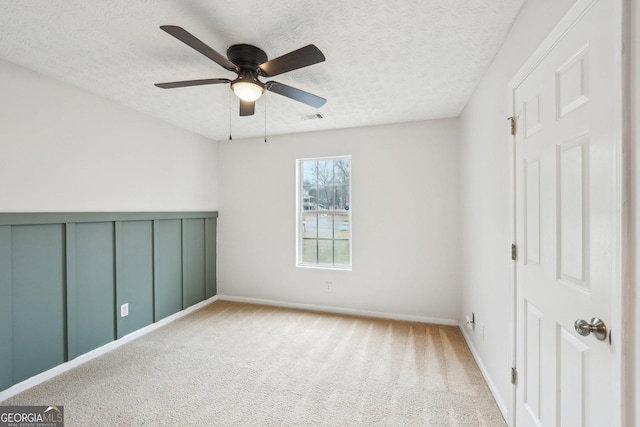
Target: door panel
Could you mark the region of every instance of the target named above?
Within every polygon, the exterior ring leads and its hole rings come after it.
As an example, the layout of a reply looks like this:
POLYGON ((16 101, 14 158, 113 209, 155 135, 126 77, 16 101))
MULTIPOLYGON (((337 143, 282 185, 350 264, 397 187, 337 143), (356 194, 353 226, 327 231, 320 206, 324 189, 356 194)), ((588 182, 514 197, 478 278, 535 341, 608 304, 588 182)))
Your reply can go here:
POLYGON ((615 103, 620 94, 616 71, 616 9, 609 0, 579 0, 559 26, 563 31, 555 30, 543 45, 548 47, 527 69, 513 85, 515 116, 519 118, 516 140, 516 240, 524 252, 516 264, 516 366, 521 375, 516 391, 516 422, 518 426, 613 426, 619 424, 619 376, 614 372, 620 357, 608 339, 600 341, 592 334, 583 337, 575 331, 574 322, 578 319, 600 318, 612 327, 612 292, 619 284, 614 277, 621 261, 616 245, 620 238, 620 198, 617 155, 619 146, 615 103))
POLYGON ((523 333, 524 333, 524 361, 526 362, 524 372, 523 385, 524 391, 523 402, 530 415, 537 421, 540 417, 540 395, 541 389, 540 378, 541 368, 540 364, 541 360, 541 329, 543 313, 530 303, 525 301, 525 313, 523 333))
POLYGON ((587 274, 589 265, 588 249, 589 245, 588 233, 589 215, 589 206, 586 202, 590 193, 589 182, 589 168, 588 143, 589 139, 587 135, 565 144, 558 144, 557 148, 558 170, 558 201, 557 205, 559 229, 558 236, 558 245, 560 249, 560 257, 558 261, 558 279, 570 282, 586 290, 588 286, 587 274))
POLYGON ((563 426, 581 426, 586 425, 585 408, 589 386, 588 376, 589 346, 577 338, 574 331, 568 330, 557 324, 558 349, 556 356, 558 369, 557 382, 557 388, 559 392, 556 398, 558 425, 563 426))
POLYGON ((525 262, 536 264, 540 264, 540 202, 540 163, 537 158, 525 164, 525 174, 524 178, 526 182, 524 189, 525 189, 525 245, 526 251, 525 262))

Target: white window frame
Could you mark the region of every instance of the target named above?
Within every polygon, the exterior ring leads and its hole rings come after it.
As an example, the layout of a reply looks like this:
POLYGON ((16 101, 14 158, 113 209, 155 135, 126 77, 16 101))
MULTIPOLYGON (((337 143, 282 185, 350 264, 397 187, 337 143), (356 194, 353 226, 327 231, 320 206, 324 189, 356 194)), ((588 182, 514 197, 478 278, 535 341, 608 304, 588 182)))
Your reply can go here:
MULTIPOLYGON (((304 158, 296 160, 296 267, 305 268, 339 270, 351 271, 353 263, 353 231, 352 208, 352 171, 350 172, 349 185, 349 204, 347 209, 343 211, 325 211, 317 210, 317 212, 326 212, 332 215, 338 213, 348 215, 349 231, 349 264, 316 264, 303 262, 303 213, 308 212, 303 210, 304 197, 303 174, 302 166, 303 162, 320 161, 349 160, 351 169, 353 163, 351 155, 340 155, 342 156, 320 157, 304 158)), ((337 240, 333 236, 332 241, 337 240)))

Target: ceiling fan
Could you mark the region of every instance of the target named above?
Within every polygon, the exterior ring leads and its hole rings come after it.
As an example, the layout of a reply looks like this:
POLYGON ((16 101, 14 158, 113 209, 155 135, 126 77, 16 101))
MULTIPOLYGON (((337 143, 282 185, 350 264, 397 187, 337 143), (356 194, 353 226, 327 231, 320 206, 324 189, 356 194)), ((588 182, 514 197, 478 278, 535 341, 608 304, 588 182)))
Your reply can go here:
POLYGON ((236 44, 228 48, 226 58, 187 31, 178 26, 167 25, 159 27, 163 30, 215 62, 224 68, 237 74, 237 78, 233 80, 225 78, 217 78, 161 83, 154 84, 158 87, 164 89, 211 84, 230 83, 231 88, 240 100, 240 116, 249 116, 254 114, 256 100, 267 90, 317 108, 325 104, 326 99, 304 91, 275 81, 261 82, 258 77, 270 77, 325 61, 325 57, 315 45, 310 44, 269 61, 266 53, 261 49, 248 44, 236 44))

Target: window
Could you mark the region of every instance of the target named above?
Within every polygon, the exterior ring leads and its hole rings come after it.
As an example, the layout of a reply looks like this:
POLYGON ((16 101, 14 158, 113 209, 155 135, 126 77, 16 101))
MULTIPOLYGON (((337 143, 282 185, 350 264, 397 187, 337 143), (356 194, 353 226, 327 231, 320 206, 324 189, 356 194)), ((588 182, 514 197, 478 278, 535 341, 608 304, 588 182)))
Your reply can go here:
POLYGON ((351 240, 352 220, 350 176, 351 172, 351 157, 334 157, 336 158, 306 159, 298 160, 298 204, 298 266, 351 269, 351 240))

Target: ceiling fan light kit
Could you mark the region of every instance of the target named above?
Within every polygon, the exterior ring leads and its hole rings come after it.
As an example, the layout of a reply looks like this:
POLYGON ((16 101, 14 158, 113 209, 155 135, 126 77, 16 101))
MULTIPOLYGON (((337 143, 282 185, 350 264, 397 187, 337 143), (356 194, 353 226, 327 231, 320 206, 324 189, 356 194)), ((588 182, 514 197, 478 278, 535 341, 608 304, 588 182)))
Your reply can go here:
POLYGON ((246 44, 237 44, 228 48, 226 58, 182 28, 177 26, 166 25, 159 28, 191 47, 229 71, 235 72, 238 77, 234 80, 218 78, 162 83, 155 86, 165 89, 201 85, 225 83, 231 83, 231 89, 240 100, 240 116, 249 116, 254 114, 256 100, 267 90, 314 107, 319 108, 326 102, 324 98, 275 81, 261 82, 258 77, 270 77, 318 63, 323 62, 325 58, 321 51, 314 45, 310 44, 269 61, 265 52, 260 48, 246 44))
POLYGON ((264 92, 264 85, 258 81, 254 81, 237 79, 231 83, 231 88, 238 98, 244 101, 253 102, 260 98, 264 92))

